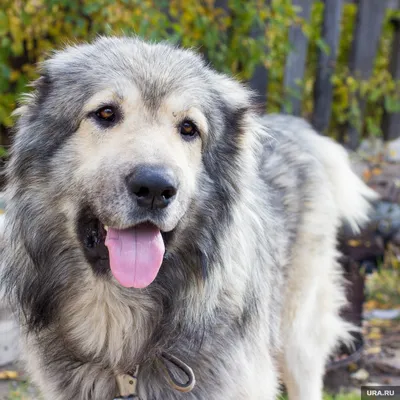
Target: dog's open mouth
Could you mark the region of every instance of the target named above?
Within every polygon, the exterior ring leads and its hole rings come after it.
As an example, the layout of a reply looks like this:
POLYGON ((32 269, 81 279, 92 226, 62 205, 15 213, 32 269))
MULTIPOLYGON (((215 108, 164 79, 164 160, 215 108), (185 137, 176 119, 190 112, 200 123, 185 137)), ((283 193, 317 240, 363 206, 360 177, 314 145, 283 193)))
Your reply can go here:
POLYGON ((86 212, 80 219, 78 232, 87 259, 97 272, 105 272, 110 270, 117 281, 122 285, 126 287, 143 288, 151 284, 156 277, 161 266, 163 260, 165 249, 163 238, 160 229, 152 223, 143 223, 127 229, 118 229, 104 226, 99 220, 86 212))

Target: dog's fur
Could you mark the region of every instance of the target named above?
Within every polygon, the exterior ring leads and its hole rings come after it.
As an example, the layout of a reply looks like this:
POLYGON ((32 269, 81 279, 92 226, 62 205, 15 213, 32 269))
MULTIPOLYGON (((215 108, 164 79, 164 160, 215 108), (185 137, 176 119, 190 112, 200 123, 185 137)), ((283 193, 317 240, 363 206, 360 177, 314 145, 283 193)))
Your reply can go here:
POLYGON ((277 398, 280 376, 286 385, 291 400, 321 400, 322 378, 327 358, 339 341, 348 339, 350 327, 338 315, 345 302, 344 285, 337 260, 336 239, 339 227, 345 219, 355 228, 367 220, 368 202, 375 195, 351 172, 345 151, 332 141, 316 134, 304 120, 287 116, 257 116, 250 91, 237 82, 210 69, 199 55, 164 44, 148 44, 136 38, 101 38, 90 44, 66 48, 44 63, 35 90, 18 110, 19 120, 8 169, 7 207, 1 279, 21 318, 25 356, 29 372, 47 400, 111 400, 116 392, 115 375, 131 371, 140 363, 139 390, 141 399, 270 400, 277 398), (105 224, 122 228, 150 220, 164 232, 166 255, 156 280, 145 289, 125 289, 111 275, 108 267, 97 268, 86 260, 80 233, 83 216, 88 209, 105 224), (155 164, 169 167, 180 182, 176 200, 163 211, 145 213, 136 208, 124 185, 125 176, 138 164, 155 164), (198 382, 194 390, 186 394, 173 390, 154 362, 163 350, 177 356, 193 368, 198 382), (93 111, 110 102, 118 108, 120 115, 115 125, 104 129, 93 116, 93 111), (196 122, 200 135, 189 141, 180 136, 177 126, 184 117, 196 122))

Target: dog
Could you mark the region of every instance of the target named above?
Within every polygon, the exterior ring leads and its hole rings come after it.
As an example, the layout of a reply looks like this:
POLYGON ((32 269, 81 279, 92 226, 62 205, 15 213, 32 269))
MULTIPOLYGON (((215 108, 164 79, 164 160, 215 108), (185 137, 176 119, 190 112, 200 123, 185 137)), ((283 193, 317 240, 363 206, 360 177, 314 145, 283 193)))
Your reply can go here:
POLYGON ((1 258, 2 285, 20 320, 23 355, 29 374, 47 400, 137 398, 144 400, 196 399, 201 400, 276 400, 283 381, 291 400, 322 400, 324 366, 336 345, 351 338, 352 326, 339 317, 347 299, 336 247, 338 231, 344 222, 356 229, 368 220, 370 203, 376 196, 351 170, 346 151, 330 139, 317 134, 305 120, 287 115, 259 115, 254 94, 243 84, 213 70, 199 54, 164 43, 151 44, 135 37, 102 37, 89 44, 70 46, 43 62, 34 91, 22 99, 7 171, 7 210, 1 258), (125 390, 122 383, 126 377, 135 390, 125 390))

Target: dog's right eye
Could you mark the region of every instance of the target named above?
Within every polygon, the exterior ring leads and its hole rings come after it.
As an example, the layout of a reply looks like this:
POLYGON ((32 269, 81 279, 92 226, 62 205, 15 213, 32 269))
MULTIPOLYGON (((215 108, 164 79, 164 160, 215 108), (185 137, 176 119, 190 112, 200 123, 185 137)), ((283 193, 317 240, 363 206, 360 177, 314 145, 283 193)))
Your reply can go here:
POLYGON ((189 140, 195 138, 199 133, 197 126, 191 121, 186 119, 181 123, 180 128, 180 134, 187 140, 189 140))
POLYGON ((111 122, 109 123, 115 122, 116 118, 116 110, 111 106, 104 106, 96 111, 95 114, 98 119, 104 122, 111 122))

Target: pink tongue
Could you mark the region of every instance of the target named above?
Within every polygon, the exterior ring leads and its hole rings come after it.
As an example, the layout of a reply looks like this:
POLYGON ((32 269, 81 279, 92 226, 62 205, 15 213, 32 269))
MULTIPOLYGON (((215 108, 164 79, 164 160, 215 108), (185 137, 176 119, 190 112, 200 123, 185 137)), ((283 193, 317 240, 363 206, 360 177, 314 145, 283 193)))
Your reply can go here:
POLYGON ((109 254, 111 271, 120 284, 127 287, 143 288, 151 284, 157 275, 162 262, 165 250, 164 243, 159 229, 150 224, 141 224, 134 228, 123 230, 109 228, 107 234, 105 243, 108 248, 109 254))

